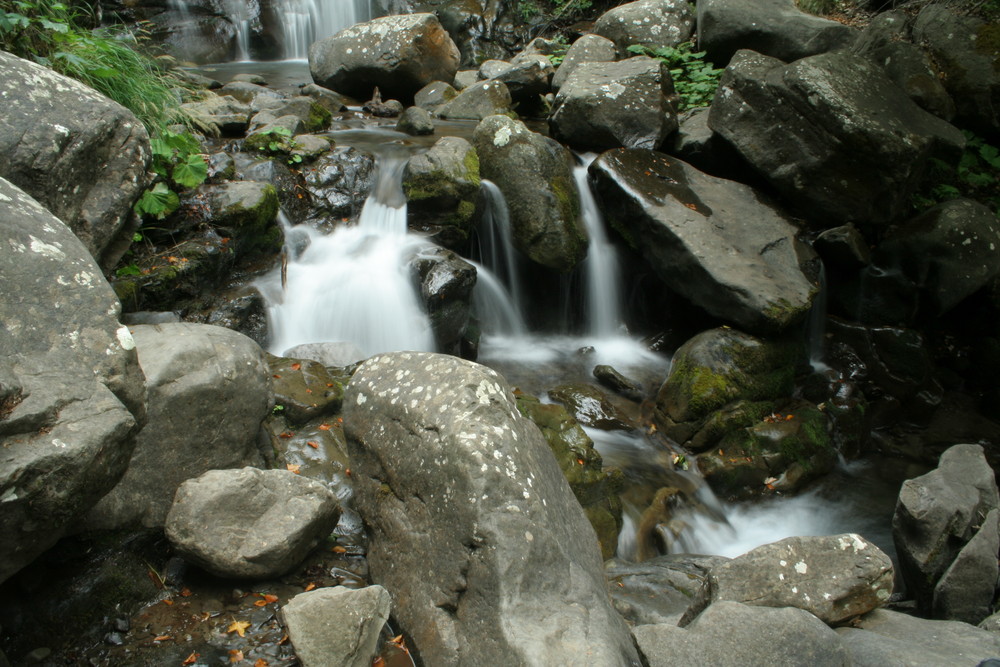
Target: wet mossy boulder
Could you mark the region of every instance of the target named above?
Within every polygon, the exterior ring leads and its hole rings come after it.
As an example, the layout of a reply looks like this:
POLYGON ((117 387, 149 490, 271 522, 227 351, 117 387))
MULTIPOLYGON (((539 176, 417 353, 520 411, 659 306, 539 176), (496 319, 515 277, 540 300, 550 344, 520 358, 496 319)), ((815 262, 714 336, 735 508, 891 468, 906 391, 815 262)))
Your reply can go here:
POLYGON ((341 378, 333 374, 320 363, 306 359, 279 357, 267 353, 266 358, 273 380, 275 406, 281 406, 280 414, 290 423, 296 425, 339 412, 342 403, 344 390, 341 378))
POLYGON ((800 348, 793 343, 766 341, 730 328, 719 328, 700 333, 676 350, 668 377, 659 390, 656 401, 659 412, 673 422, 697 422, 730 403, 740 400, 758 401, 789 396, 792 390, 796 363, 801 353, 800 348))
POLYGON ((276 223, 279 205, 277 191, 272 184, 243 181, 204 186, 200 189, 209 208, 209 223, 230 239, 237 255, 274 254, 280 250, 283 238, 280 227, 276 223))
POLYGON ((588 241, 581 217, 579 192, 572 173, 572 154, 553 139, 531 131, 523 123, 504 116, 494 115, 483 120, 476 128, 473 141, 479 156, 481 176, 495 183, 504 195, 508 205, 515 246, 535 263, 562 273, 570 273, 586 256, 588 241))
POLYGON ((554 455, 574 494, 584 510, 599 539, 603 558, 607 559, 613 556, 617 548, 618 535, 622 526, 622 507, 619 493, 624 483, 624 477, 621 471, 615 468, 604 470, 601 455, 594 447, 591 439, 563 406, 554 404, 543 404, 536 397, 521 393, 517 398, 518 411, 537 425, 554 455))
POLYGON ((293 116, 301 121, 304 132, 316 132, 326 130, 330 125, 332 118, 332 113, 328 108, 311 96, 302 95, 289 98, 259 98, 254 100, 253 106, 261 111, 266 111, 276 117, 293 116))
POLYGON ((637 426, 598 388, 586 383, 560 385, 548 391, 549 397, 561 404, 571 411, 576 419, 585 425, 606 430, 631 430, 637 426))
POLYGON ((435 241, 451 248, 464 246, 469 239, 481 181, 478 154, 468 141, 459 137, 443 137, 434 144, 429 151, 412 157, 406 165, 403 176, 403 189, 408 201, 408 224, 410 228, 431 234, 435 241))
POLYGON ((830 434, 827 416, 815 406, 805 401, 795 400, 779 404, 780 409, 768 415, 762 420, 746 428, 731 431, 711 450, 697 456, 699 468, 707 481, 717 493, 729 498, 752 498, 773 490, 791 492, 799 490, 808 482, 832 470, 837 460, 837 452, 830 434))

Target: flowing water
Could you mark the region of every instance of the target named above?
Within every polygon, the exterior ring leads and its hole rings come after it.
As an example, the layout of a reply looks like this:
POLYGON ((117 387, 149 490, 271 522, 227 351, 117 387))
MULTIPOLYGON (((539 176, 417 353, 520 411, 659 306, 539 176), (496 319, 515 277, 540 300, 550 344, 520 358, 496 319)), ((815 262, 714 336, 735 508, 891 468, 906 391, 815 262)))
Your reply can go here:
POLYGON ((274 7, 277 19, 280 25, 285 59, 304 59, 308 57, 308 49, 312 43, 353 25, 370 17, 370 9, 368 0, 275 0, 274 7))
MULTIPOLYGON (((307 227, 286 228, 287 280, 283 287, 279 269, 261 280, 258 285, 267 302, 272 352, 279 354, 302 342, 351 341, 367 355, 394 350, 434 350, 434 339, 409 267, 413 259, 433 246, 428 240, 407 232, 405 199, 401 187, 402 170, 415 145, 398 132, 350 132, 337 137, 340 143, 362 140, 377 155, 378 181, 356 224, 343 226, 326 235, 307 227)), ((572 335, 566 330, 532 331, 524 325, 526 301, 519 254, 511 241, 509 216, 501 192, 489 182, 483 182, 486 214, 477 232, 475 309, 483 331, 479 360, 501 371, 512 385, 544 397, 547 389, 563 382, 594 382, 591 373, 596 364, 609 364, 641 385, 650 399, 669 370, 669 358, 651 351, 624 333, 620 279, 614 251, 586 181, 587 156, 576 170, 591 247, 582 279, 567 283, 580 286, 584 294, 566 296, 584 305, 584 334, 572 335)), ((627 558, 637 555, 637 530, 641 514, 658 488, 680 487, 686 502, 666 526, 657 527, 671 552, 708 553, 732 556, 787 536, 860 532, 890 553, 892 546, 887 529, 900 479, 878 481, 877 467, 845 466, 812 491, 799 496, 731 506, 720 502, 694 471, 674 470, 673 453, 653 444, 640 432, 587 430, 607 464, 622 468, 630 484, 625 496, 625 526, 619 544, 620 555, 627 558)))

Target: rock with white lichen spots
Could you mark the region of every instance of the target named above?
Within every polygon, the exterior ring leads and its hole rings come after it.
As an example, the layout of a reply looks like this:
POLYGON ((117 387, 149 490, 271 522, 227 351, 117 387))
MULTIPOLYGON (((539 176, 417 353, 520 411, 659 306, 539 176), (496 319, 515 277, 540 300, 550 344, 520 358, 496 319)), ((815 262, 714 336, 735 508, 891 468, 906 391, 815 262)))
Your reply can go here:
POLYGON ((125 473, 135 442, 135 432, 145 423, 145 389, 132 335, 118 320, 120 305, 91 255, 71 230, 27 194, 0 177, 0 322, 0 482, 0 583, 51 546, 125 473))
POLYGON ((21 188, 69 226, 104 270, 114 266, 131 242, 133 231, 132 206, 147 185, 146 169, 151 158, 148 135, 142 124, 131 112, 85 85, 32 62, 0 51, 0 79, 4 82, 0 97, 0 153, 5 157, 0 164, 0 176, 21 188))
POLYGON ((671 47, 686 41, 691 37, 694 26, 694 15, 689 4, 683 0, 638 0, 617 7, 600 16, 594 25, 594 33, 615 43, 620 53, 624 54, 630 45, 637 44, 652 48, 671 47))
POLYGON ((609 603, 596 537, 538 428, 519 414, 512 391, 501 376, 486 367, 445 355, 402 352, 373 357, 361 366, 346 389, 344 415, 358 510, 371 530, 368 558, 372 580, 389 590, 399 627, 413 638, 425 664, 549 665, 554 664, 639 665, 626 624, 609 603))
POLYGON ((417 91, 433 81, 451 81, 457 72, 460 56, 457 46, 433 14, 420 13, 398 16, 387 16, 357 24, 312 44, 309 50, 309 62, 312 78, 317 84, 359 99, 369 99, 374 88, 378 87, 385 99, 411 100, 417 91))
MULTIPOLYGON (((743 555, 713 568, 709 574, 710 593, 708 603, 725 600, 766 607, 796 607, 811 613, 832 626, 840 625, 881 606, 889 600, 893 586, 893 566, 888 556, 875 545, 856 534, 843 534, 833 536, 811 537, 793 537, 759 547, 743 555)), ((680 625, 686 625, 703 610, 696 604, 686 614, 680 625)))

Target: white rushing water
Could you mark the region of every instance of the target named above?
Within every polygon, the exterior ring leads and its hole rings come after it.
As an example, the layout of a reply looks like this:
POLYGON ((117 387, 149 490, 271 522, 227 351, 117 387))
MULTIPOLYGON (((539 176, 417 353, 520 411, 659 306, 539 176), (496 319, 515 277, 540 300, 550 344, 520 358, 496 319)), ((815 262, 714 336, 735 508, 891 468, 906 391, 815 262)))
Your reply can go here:
POLYGON ((368 20, 371 14, 368 0, 274 0, 274 9, 281 28, 285 59, 304 59, 308 57, 308 49, 312 43, 362 21, 368 20))

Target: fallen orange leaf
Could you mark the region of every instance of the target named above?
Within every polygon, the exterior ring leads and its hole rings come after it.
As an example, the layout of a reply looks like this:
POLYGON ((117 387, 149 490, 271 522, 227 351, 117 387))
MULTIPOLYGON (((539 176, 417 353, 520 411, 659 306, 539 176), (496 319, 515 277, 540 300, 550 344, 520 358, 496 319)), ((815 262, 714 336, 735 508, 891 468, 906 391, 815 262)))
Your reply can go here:
POLYGON ((281 375, 277 374, 273 374, 272 377, 276 379, 281 379, 281 375))
POLYGON ((345 553, 347 552, 346 548, 338 545, 331 548, 332 552, 340 554, 345 553))
POLYGON ((173 256, 168 256, 167 259, 168 263, 173 264, 177 263, 179 261, 177 257, 173 256))
POLYGON ((278 597, 277 595, 269 594, 264 594, 263 597, 264 600, 269 603, 277 602, 279 598, 278 597))
POLYGON ((173 600, 169 599, 164 599, 162 602, 167 605, 169 606, 174 604, 173 600))
POLYGON ((396 636, 389 640, 392 644, 403 650, 409 652, 405 644, 405 641, 402 634, 396 636))
POLYGON ((193 652, 180 664, 184 665, 188 665, 192 664, 197 661, 198 657, 201 655, 195 652, 193 652))
POLYGON ((154 641, 163 641, 167 640, 171 638, 169 635, 160 635, 155 637, 154 636, 154 641))
POLYGON ((279 434, 279 438, 288 439, 294 437, 294 433, 286 431, 279 434))
POLYGON ((793 415, 790 414, 785 416, 785 421, 791 420, 794 419, 794 415, 793 415))
POLYGON ((251 625, 249 622, 241 621, 237 621, 234 619, 233 623, 229 626, 226 632, 229 633, 236 632, 240 637, 244 637, 246 629, 251 625))
POLYGON ((301 364, 297 362, 291 365, 291 369, 297 371, 301 369, 301 364))
POLYGON ((235 663, 240 662, 244 660, 244 655, 242 651, 238 649, 233 649, 229 651, 229 659, 230 663, 235 663))
POLYGON ((181 590, 180 595, 183 597, 188 597, 192 595, 192 593, 189 588, 186 587, 181 590))
POLYGON ((307 445, 311 447, 311 448, 318 449, 319 447, 319 443, 315 441, 307 441, 307 445))
POLYGON ((341 417, 337 417, 336 420, 338 424, 342 424, 343 422, 343 418, 341 417))
POLYGON ((305 586, 304 591, 307 592, 315 589, 316 588, 316 584, 311 582, 305 586))
POLYGON ((268 667, 268 663, 263 658, 259 658, 254 664, 254 667, 268 667))
POLYGON ((258 607, 262 607, 268 605, 267 601, 261 599, 254 602, 254 605, 258 607))
POLYGON ((278 645, 281 645, 286 644, 289 638, 287 634, 286 634, 279 640, 278 645))
POLYGON ((300 467, 302 467, 298 464, 287 464, 286 467, 288 470, 296 474, 300 474, 300 467))
POLYGON ((325 431, 330 430, 331 426, 328 424, 324 423, 319 425, 319 430, 321 430, 325 431))

